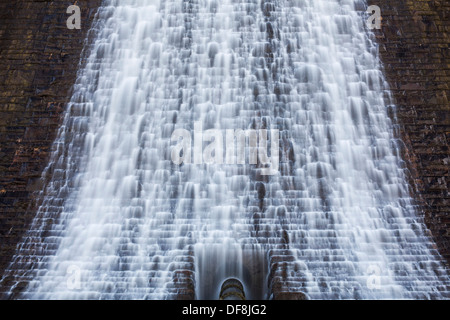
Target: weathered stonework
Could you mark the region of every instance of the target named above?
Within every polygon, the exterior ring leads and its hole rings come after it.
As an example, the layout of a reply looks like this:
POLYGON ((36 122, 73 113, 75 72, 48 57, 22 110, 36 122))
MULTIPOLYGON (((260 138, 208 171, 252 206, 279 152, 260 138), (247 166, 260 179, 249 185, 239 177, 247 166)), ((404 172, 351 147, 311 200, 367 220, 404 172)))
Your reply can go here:
POLYGON ((75 79, 81 55, 91 22, 102 0, 88 0, 78 1, 81 11, 82 25, 80 30, 67 28, 66 21, 70 15, 65 12, 74 1, 52 1, 18 0, 13 2, 1 0, 0 7, 0 182, 0 276, 9 263, 18 241, 27 229, 34 213, 31 195, 38 187, 37 182, 49 156, 49 152, 75 79))
MULTIPOLYGON (((381 30, 373 30, 380 47, 380 57, 384 67, 385 75, 390 85, 396 109, 392 114, 398 128, 397 133, 404 143, 402 153, 408 169, 412 196, 416 201, 420 210, 419 214, 423 214, 438 248, 445 259, 450 263, 450 153, 449 149, 450 135, 450 43, 448 35, 450 28, 450 1, 404 0, 370 0, 367 4, 380 6, 383 18, 381 30)), ((268 286, 274 300, 302 300, 308 298, 297 291, 302 279, 296 279, 288 276, 286 270, 295 267, 294 261, 287 251, 277 256, 275 261, 269 256, 271 263, 268 286)), ((365 5, 361 5, 359 9, 365 12, 365 5)))
MULTIPOLYGON (((38 181, 49 155, 50 149, 74 83, 89 26, 101 0, 82 0, 77 3, 82 10, 82 30, 68 30, 66 26, 67 8, 73 1, 16 0, 13 5, 5 0, 0 3, 0 248, 0 274, 9 263, 18 242, 26 230, 33 216, 32 192, 39 189, 38 181)), ((405 143, 404 156, 411 174, 411 182, 413 193, 421 207, 441 253, 450 261, 450 189, 449 172, 450 158, 449 145, 450 133, 449 102, 450 96, 449 17, 450 1, 402 0, 371 0, 369 4, 375 4, 381 7, 383 18, 382 30, 374 32, 380 45, 380 53, 397 107, 396 116, 399 126, 399 134, 405 143)), ((299 286, 279 266, 287 266, 293 261, 287 250, 279 249, 268 256, 271 264, 268 285, 274 299, 306 299, 304 295, 290 292, 290 288, 299 286)), ((194 274, 179 275, 176 282, 182 289, 179 298, 192 299, 195 295, 194 274)))
POLYGON ((450 1, 402 0, 371 0, 369 4, 377 4, 381 9, 383 18, 381 30, 375 32, 380 48, 381 59, 384 65, 385 73, 391 88, 397 108, 396 115, 400 136, 405 144, 404 157, 409 169, 413 194, 420 206, 441 254, 450 262, 450 153, 449 149, 450 135, 450 42, 448 34, 450 30, 450 1))

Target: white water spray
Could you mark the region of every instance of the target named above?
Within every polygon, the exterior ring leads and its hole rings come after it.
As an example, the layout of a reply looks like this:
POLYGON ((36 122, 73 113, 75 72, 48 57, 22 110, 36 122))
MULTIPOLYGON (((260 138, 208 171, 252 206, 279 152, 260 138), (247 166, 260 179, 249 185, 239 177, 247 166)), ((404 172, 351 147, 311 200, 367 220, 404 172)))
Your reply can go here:
MULTIPOLYGON (((41 194, 42 204, 30 231, 19 248, 11 269, 18 265, 31 269, 26 278, 29 283, 21 298, 52 299, 169 299, 178 295, 176 279, 192 279, 199 299, 216 298, 222 282, 228 277, 238 277, 251 291, 250 298, 269 298, 267 274, 285 281, 291 291, 304 293, 313 299, 359 299, 448 298, 448 276, 410 197, 390 118, 387 113, 389 95, 377 56, 377 49, 366 28, 365 12, 355 11, 356 0, 298 0, 294 1, 230 0, 119 0, 105 2, 96 19, 97 35, 85 64, 81 70, 50 162, 42 178, 48 182, 41 194), (249 163, 231 165, 224 163, 173 163, 171 136, 175 130, 193 131, 195 122, 201 122, 205 130, 279 130, 279 171, 269 176, 262 174, 263 166, 249 163)), ((256 150, 247 147, 247 155, 255 155, 256 150)))

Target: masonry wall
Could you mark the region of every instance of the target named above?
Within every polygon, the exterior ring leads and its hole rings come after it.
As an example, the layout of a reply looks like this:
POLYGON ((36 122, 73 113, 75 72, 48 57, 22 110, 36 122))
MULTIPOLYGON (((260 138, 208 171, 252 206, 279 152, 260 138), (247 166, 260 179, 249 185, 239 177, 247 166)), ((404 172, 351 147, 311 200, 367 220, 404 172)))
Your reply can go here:
MULTIPOLYGON (((84 43, 92 20, 101 0, 88 0, 76 1, 82 10, 82 30, 68 30, 66 26, 67 7, 75 1, 0 0, 0 275, 9 263, 17 244, 34 215, 32 192, 39 189, 38 179, 47 161, 52 143, 76 76, 84 43)), ((442 254, 450 261, 450 181, 449 177, 450 159, 449 145, 450 133, 449 102, 450 96, 449 17, 450 1, 402 0, 374 0, 369 3, 381 6, 383 18, 382 30, 375 32, 380 45, 380 53, 395 100, 400 135, 405 143, 404 154, 411 176, 412 193, 417 200, 442 254)), ((289 295, 289 284, 283 282, 283 278, 272 275, 268 282, 275 299, 303 299, 302 295, 289 295)), ((185 297, 192 297, 192 292, 185 297)))
MULTIPOLYGON (((390 85, 396 107, 391 113, 397 124, 398 129, 397 134, 404 142, 402 153, 408 169, 412 195, 419 207, 419 214, 423 215, 439 250, 446 261, 450 263, 450 181, 449 177, 450 163, 449 143, 450 139, 450 42, 448 36, 450 29, 450 1, 402 0, 369 0, 367 4, 380 6, 383 19, 381 30, 373 30, 380 48, 380 57, 384 66, 385 74, 390 85)), ((280 254, 276 256, 276 260, 271 263, 268 281, 269 289, 275 300, 303 300, 307 298, 301 293, 290 292, 298 285, 298 279, 290 277, 285 272, 291 260, 288 250, 279 250, 280 254)), ((360 10, 366 11, 365 1, 360 1, 358 6, 360 10)))
POLYGON ((442 255, 450 262, 450 152, 449 148, 450 134, 450 43, 449 35, 450 27, 450 1, 402 0, 371 0, 370 3, 378 5, 382 10, 382 30, 375 31, 380 47, 380 53, 387 78, 390 84, 397 108, 396 116, 399 126, 399 133, 405 144, 404 158, 407 162, 411 177, 410 183, 412 187, 413 195, 420 205, 423 214, 442 255))
POLYGON ((33 209, 32 192, 39 188, 38 181, 49 155, 50 148, 59 124, 75 78, 84 44, 90 26, 101 0, 83 0, 77 2, 81 9, 82 23, 80 30, 67 28, 66 21, 70 15, 65 10, 76 1, 0 0, 0 278, 5 267, 9 264, 15 248, 33 217, 33 209))

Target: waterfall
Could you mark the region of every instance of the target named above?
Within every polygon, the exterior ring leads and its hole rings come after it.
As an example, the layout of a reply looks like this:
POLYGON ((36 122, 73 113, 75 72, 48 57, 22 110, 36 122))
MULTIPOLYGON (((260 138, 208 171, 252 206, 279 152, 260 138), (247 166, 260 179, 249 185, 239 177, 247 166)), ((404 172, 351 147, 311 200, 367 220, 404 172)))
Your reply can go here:
POLYGON ((197 299, 217 299, 223 281, 232 276, 242 281, 249 299, 270 299, 273 288, 279 286, 293 292, 301 292, 311 299, 449 299, 449 277, 411 195, 393 121, 387 114, 396 113, 378 56, 376 43, 366 25, 365 2, 356 0, 113 0, 103 2, 94 24, 95 37, 81 66, 48 166, 44 172, 40 206, 32 226, 19 247, 10 268, 13 274, 22 270, 28 286, 21 291, 22 299, 173 299, 179 294, 181 287, 194 289, 197 299), (182 151, 177 149, 181 140, 173 138, 176 131, 190 134, 182 151), (266 141, 266 156, 279 162, 262 162, 261 143, 266 141), (244 147, 238 148, 238 131, 244 132, 244 147), (223 144, 237 155, 220 152, 223 144), (274 169, 270 174, 263 174, 267 167, 274 169), (173 162, 174 155, 185 161, 173 162), (245 152, 238 163, 239 151, 245 152))

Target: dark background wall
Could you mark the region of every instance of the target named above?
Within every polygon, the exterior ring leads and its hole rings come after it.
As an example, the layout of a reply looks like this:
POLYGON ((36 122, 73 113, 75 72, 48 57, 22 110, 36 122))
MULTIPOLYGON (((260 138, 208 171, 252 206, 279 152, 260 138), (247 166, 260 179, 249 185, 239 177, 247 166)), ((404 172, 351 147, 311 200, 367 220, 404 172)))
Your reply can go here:
POLYGON ((80 30, 67 28, 66 21, 70 15, 66 13, 67 8, 77 1, 0 0, 0 278, 4 269, 9 263, 17 243, 26 230, 34 214, 31 193, 39 188, 39 178, 48 158, 51 145, 54 138, 73 84, 75 79, 84 43, 90 26, 101 0, 82 0, 77 3, 81 9, 82 23, 80 30))
MULTIPOLYGON (((67 15, 66 8, 76 2, 68 1, 19 0, 0 0, 0 276, 12 257, 17 243, 25 231, 34 214, 32 192, 40 188, 38 181, 49 155, 50 148, 74 83, 84 44, 92 19, 102 0, 88 0, 76 1, 82 10, 82 30, 68 30, 66 26, 67 15)), ((450 261, 450 205, 449 182, 450 154, 449 150, 450 130, 449 106, 450 92, 450 80, 449 1, 401 0, 377 0, 368 2, 382 7, 383 25, 381 31, 375 31, 380 47, 380 53, 396 103, 399 133, 405 144, 403 152, 411 174, 410 178, 413 194, 420 206, 441 253, 450 261)), ((289 284, 276 284, 275 298, 302 298, 298 297, 287 297, 283 290, 289 284)))
POLYGON ((382 29, 375 32, 380 46, 380 54, 397 107, 397 119, 401 137, 405 143, 404 156, 411 174, 410 179, 414 197, 421 206, 427 224, 433 235, 442 255, 450 262, 450 152, 449 148, 450 136, 450 14, 450 1, 408 0, 371 0, 370 3, 378 5, 382 10, 382 29))

